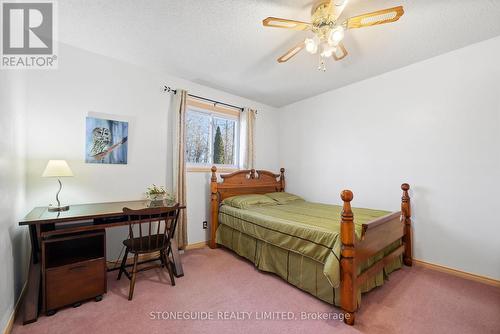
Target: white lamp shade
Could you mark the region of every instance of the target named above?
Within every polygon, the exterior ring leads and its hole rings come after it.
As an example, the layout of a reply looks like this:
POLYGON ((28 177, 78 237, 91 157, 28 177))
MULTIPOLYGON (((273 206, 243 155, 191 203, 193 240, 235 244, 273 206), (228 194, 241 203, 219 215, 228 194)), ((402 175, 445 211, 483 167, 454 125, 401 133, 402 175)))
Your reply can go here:
POLYGON ((69 166, 65 160, 49 160, 49 161, 42 175, 42 177, 72 177, 73 173, 69 166))

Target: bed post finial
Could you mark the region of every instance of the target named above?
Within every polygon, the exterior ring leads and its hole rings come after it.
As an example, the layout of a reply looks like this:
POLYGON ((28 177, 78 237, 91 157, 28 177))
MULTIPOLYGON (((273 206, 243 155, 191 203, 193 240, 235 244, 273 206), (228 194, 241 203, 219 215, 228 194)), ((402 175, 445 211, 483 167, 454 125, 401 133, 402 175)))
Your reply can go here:
POLYGON ((285 190, 285 170, 284 168, 280 168, 280 175, 281 191, 284 192, 285 190))
POLYGON ((403 240, 405 248, 404 247, 403 260, 404 264, 408 266, 412 266, 412 248, 411 225, 411 207, 410 198, 408 192, 411 186, 407 183, 402 183, 401 188, 403 191, 401 207, 401 221, 404 225, 404 235, 403 240))
POLYGON ((212 166, 211 170, 212 174, 211 178, 211 182, 217 182, 217 178, 216 173, 217 169, 216 166, 212 166))
POLYGON ((354 228, 354 219, 350 203, 353 198, 353 193, 349 190, 343 190, 341 193, 341 198, 343 201, 343 209, 341 215, 341 258, 340 262, 341 270, 341 306, 345 312, 344 322, 349 325, 353 325, 355 318, 355 312, 357 308, 356 274, 356 270, 354 261, 355 251, 354 243, 355 239, 354 228))
POLYGON ((210 234, 211 236, 209 244, 209 248, 216 248, 216 232, 218 225, 218 206, 217 181, 217 177, 216 173, 217 169, 216 166, 212 166, 211 170, 212 174, 211 179, 211 188, 210 186, 211 194, 211 227, 210 234))

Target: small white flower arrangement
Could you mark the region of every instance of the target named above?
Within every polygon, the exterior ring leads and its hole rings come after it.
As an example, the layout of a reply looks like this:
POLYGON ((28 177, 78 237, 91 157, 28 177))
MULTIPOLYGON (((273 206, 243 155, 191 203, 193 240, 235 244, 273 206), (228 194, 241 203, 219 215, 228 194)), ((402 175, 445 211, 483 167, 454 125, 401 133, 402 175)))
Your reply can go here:
POLYGON ((148 187, 146 193, 145 192, 147 199, 148 199, 154 202, 162 201, 166 200, 169 201, 173 201, 174 197, 173 195, 169 193, 165 187, 153 184, 152 186, 148 187))

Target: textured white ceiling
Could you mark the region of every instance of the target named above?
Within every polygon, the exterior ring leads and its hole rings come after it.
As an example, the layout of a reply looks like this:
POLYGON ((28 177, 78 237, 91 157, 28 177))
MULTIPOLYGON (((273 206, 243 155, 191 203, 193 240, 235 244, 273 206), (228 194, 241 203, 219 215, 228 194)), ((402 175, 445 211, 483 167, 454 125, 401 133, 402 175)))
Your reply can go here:
POLYGON ((309 21, 312 0, 142 0, 65 0, 58 2, 60 40, 75 46, 156 70, 161 69, 179 77, 274 106, 281 106, 471 44, 500 35, 500 0, 351 0, 343 14, 347 17, 399 5, 404 5, 405 15, 396 23, 348 31, 344 42, 350 55, 341 62, 330 62, 326 73, 316 70, 318 57, 302 52, 287 63, 278 64, 275 59, 294 44, 305 38, 308 33, 262 27, 262 18, 273 16, 309 21))

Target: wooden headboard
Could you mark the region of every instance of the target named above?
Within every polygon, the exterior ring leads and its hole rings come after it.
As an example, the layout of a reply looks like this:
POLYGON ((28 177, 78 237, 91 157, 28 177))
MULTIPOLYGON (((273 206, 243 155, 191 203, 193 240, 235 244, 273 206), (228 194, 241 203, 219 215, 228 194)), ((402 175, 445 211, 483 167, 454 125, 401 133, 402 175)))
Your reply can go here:
POLYGON ((273 192, 281 192, 285 190, 285 183, 284 168, 280 168, 280 174, 276 174, 272 172, 264 170, 242 170, 227 174, 220 175, 223 181, 219 182, 216 175, 217 169, 214 165, 211 169, 212 172, 211 181, 211 239, 209 245, 212 248, 216 248, 215 233, 218 226, 218 211, 220 203, 226 198, 233 196, 247 194, 263 194, 273 192))

